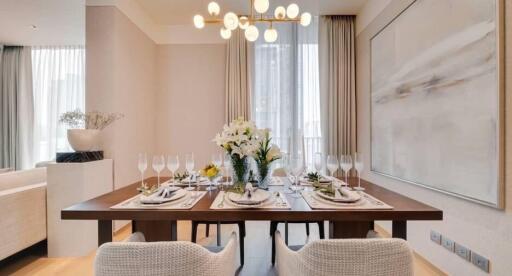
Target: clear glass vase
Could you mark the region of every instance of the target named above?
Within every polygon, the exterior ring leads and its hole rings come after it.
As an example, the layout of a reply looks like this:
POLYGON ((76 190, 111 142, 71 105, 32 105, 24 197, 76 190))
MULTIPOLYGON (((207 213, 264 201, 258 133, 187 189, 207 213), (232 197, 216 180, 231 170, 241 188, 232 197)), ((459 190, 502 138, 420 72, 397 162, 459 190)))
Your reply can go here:
POLYGON ((247 156, 240 158, 238 154, 234 154, 230 156, 233 170, 231 171, 233 172, 232 176, 233 184, 236 185, 241 185, 239 184, 245 185, 245 184, 248 180, 249 164, 247 156))

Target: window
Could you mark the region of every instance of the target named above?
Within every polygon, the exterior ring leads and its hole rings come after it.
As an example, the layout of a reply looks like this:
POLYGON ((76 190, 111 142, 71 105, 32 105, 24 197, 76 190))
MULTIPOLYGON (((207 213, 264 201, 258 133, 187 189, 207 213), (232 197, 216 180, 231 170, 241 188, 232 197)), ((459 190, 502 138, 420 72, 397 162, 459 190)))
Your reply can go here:
POLYGON ((67 141, 67 136, 65 126, 58 123, 59 115, 65 112, 79 109, 83 111, 85 107, 85 50, 83 46, 68 46, 64 47, 32 47, 32 69, 34 101, 34 142, 33 159, 35 163, 54 159, 57 151, 72 151, 67 141))
MULTIPOLYGON (((301 150, 295 147, 302 136, 304 137, 304 148, 306 164, 311 167, 315 152, 322 152, 323 148, 320 115, 319 61, 318 52, 318 19, 314 18, 310 26, 304 27, 294 24, 275 24, 278 32, 278 40, 273 43, 267 43, 261 38, 254 44, 254 58, 252 108, 252 117, 258 127, 271 129, 274 142, 284 151, 291 152, 301 150)), ((268 26, 261 26, 263 30, 268 26)))

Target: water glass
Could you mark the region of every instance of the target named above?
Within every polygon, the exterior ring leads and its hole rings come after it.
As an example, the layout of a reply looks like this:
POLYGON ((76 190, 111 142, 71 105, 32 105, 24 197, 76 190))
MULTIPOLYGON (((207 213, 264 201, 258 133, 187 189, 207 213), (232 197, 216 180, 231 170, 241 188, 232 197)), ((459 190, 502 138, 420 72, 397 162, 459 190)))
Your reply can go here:
POLYGON ((186 159, 185 164, 186 170, 189 176, 188 175, 189 181, 189 185, 186 189, 186 190, 191 191, 195 189, 191 187, 191 184, 193 172, 195 165, 194 158, 194 154, 192 153, 190 154, 186 154, 186 159))
POLYGON ((331 178, 333 178, 335 173, 339 166, 339 164, 338 159, 336 155, 328 155, 327 160, 327 169, 329 170, 331 178))
POLYGON ((302 174, 304 171, 304 159, 303 155, 299 153, 290 157, 289 168, 290 173, 293 177, 295 186, 292 186, 292 188, 295 192, 293 196, 296 197, 300 197, 300 194, 297 192, 302 189, 301 188, 299 178, 302 174))
POLYGON ((167 162, 167 169, 171 172, 172 182, 173 187, 175 184, 175 174, 179 168, 179 156, 177 155, 168 155, 167 162))
POLYGON ((316 154, 315 152, 314 162, 314 166, 317 173, 321 174, 321 172, 323 169, 323 156, 321 152, 317 152, 316 154))
POLYGON ((152 166, 154 171, 157 173, 157 187, 160 187, 160 172, 164 169, 165 165, 165 160, 163 155, 157 155, 153 157, 153 159, 152 166))
POLYGON ((353 166, 352 162, 352 158, 351 155, 343 155, 340 162, 340 165, 344 173, 346 186, 347 184, 348 186, 348 175, 353 166))
POLYGON ((144 173, 148 166, 147 155, 144 153, 139 153, 138 158, 138 170, 140 171, 141 175, 141 187, 144 187, 144 173))
POLYGON ((361 183, 361 179, 360 175, 364 167, 364 166, 361 155, 357 153, 355 153, 354 160, 354 167, 357 172, 358 178, 358 186, 353 188, 356 190, 362 191, 366 189, 360 185, 361 183))

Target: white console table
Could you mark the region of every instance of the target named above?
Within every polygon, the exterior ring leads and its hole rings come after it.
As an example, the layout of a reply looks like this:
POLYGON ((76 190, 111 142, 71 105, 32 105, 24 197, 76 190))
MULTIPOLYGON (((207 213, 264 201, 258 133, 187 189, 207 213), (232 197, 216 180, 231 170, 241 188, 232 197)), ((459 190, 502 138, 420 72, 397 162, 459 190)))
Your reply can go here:
POLYGON ((47 165, 47 227, 48 257, 70 257, 85 256, 89 254, 97 248, 97 222, 93 221, 79 221, 61 220, 61 210, 77 203, 88 200, 113 190, 113 162, 110 158, 104 160, 81 163, 60 163, 47 165))

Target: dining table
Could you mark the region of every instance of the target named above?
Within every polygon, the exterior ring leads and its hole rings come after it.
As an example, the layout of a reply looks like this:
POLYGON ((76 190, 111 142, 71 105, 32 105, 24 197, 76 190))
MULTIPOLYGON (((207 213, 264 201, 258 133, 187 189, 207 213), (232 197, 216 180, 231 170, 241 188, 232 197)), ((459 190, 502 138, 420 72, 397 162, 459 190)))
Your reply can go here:
MULTIPOLYGON (((147 241, 177 241, 177 221, 185 220, 194 221, 210 221, 214 223, 238 221, 254 221, 306 222, 329 221, 329 238, 365 238, 369 230, 373 230, 375 221, 392 221, 392 237, 396 238, 407 239, 407 221, 431 221, 443 219, 443 211, 365 180, 361 179, 360 185, 365 188, 364 192, 390 205, 393 209, 355 209, 315 209, 310 207, 303 197, 295 195, 289 192, 284 193, 291 207, 287 209, 258 208, 244 209, 224 209, 220 210, 211 208, 212 203, 215 199, 220 189, 209 191, 190 209, 153 209, 149 208, 135 209, 115 209, 111 207, 139 194, 140 181, 83 202, 78 203, 61 210, 61 219, 66 220, 92 220, 98 222, 98 245, 113 241, 113 220, 128 220, 132 222, 132 232, 143 232, 147 241)), ((289 188, 288 182, 281 186, 269 186, 270 191, 283 191, 289 188)), ((348 179, 349 186, 357 186, 358 180, 355 176, 348 179)), ((144 180, 151 185, 157 182, 156 176, 144 180)), ((206 186, 198 186, 200 190, 205 190, 206 186)), ((283 181, 289 181, 286 177, 283 181)))

